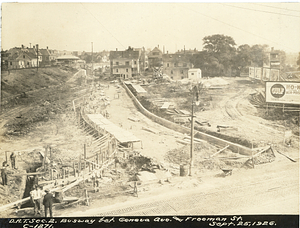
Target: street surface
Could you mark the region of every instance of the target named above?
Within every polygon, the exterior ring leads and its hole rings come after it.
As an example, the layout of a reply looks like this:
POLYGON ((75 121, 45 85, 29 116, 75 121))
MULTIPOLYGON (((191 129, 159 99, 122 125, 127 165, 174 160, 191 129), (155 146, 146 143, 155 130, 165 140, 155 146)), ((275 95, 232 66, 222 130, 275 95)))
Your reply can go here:
MULTIPOLYGON (((60 216, 86 216, 141 215, 213 215, 217 214, 221 215, 242 214, 299 214, 299 156, 296 157, 297 162, 293 163, 285 157, 275 152, 276 158, 275 162, 256 166, 254 169, 244 169, 242 168, 234 170, 232 176, 220 177, 220 171, 210 171, 191 177, 177 177, 171 180, 171 183, 165 183, 157 188, 151 188, 145 191, 142 186, 140 190, 138 198, 131 196, 125 196, 115 197, 109 200, 101 200, 92 202, 89 208, 84 207, 83 210, 69 208, 60 216)), ((122 127, 130 131, 143 140, 143 145, 142 154, 163 159, 163 155, 167 150, 177 147, 174 136, 165 135, 161 136, 142 130, 143 125, 150 126, 160 131, 177 134, 153 122, 137 111, 134 105, 123 88, 119 99, 113 99, 108 109, 111 115, 110 120, 116 124, 121 123, 122 127), (133 122, 127 119, 130 115, 140 119, 140 122, 133 122)), ((112 99, 116 91, 114 86, 110 86, 106 93, 112 99)))

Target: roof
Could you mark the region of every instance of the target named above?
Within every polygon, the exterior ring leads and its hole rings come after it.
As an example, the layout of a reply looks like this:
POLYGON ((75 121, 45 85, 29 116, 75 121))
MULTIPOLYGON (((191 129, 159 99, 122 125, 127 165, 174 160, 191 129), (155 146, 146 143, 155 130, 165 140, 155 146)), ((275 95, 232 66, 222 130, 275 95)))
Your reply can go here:
POLYGON ((41 53, 43 55, 50 55, 50 51, 49 53, 48 49, 39 49, 39 53, 41 53))
POLYGON ((139 51, 127 50, 125 51, 110 51, 110 57, 111 61, 113 59, 123 58, 130 59, 138 59, 140 55, 140 52, 139 51))
POLYGON ((189 54, 164 54, 162 55, 163 61, 170 62, 190 62, 190 57, 193 55, 189 54))
POLYGON ((133 88, 134 88, 137 93, 147 93, 147 91, 139 85, 133 84, 131 84, 133 88))
POLYGON ((192 68, 187 71, 191 72, 200 71, 202 70, 199 68, 192 68))
POLYGON ((117 126, 108 120, 100 114, 87 114, 87 117, 94 123, 102 129, 103 129, 107 132, 115 137, 117 141, 118 141, 121 143, 131 142, 135 142, 142 141, 134 135, 132 133, 125 130, 124 129, 117 126))
POLYGON ((79 57, 74 56, 70 55, 65 55, 57 57, 57 60, 79 60, 79 57))
POLYGON ((156 47, 148 54, 148 58, 161 58, 162 54, 162 51, 157 47, 156 47), (158 53, 158 55, 154 55, 154 53, 158 53))

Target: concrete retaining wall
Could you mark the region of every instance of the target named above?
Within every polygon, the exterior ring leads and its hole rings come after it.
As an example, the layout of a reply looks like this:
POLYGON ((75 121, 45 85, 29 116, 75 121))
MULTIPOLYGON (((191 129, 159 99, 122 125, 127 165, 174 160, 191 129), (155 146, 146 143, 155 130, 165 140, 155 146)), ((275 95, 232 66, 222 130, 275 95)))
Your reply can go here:
MULTIPOLYGON (((142 105, 129 89, 126 85, 127 84, 123 83, 123 86, 130 97, 133 101, 136 106, 139 110, 142 113, 150 119, 157 123, 158 123, 170 129, 177 131, 181 133, 190 134, 191 129, 177 124, 160 117, 150 112, 142 106, 142 105)), ((229 149, 233 151, 234 152, 239 153, 245 155, 249 155, 253 154, 251 149, 244 146, 227 141, 208 134, 199 131, 195 131, 195 137, 206 141, 212 144, 214 144, 223 147, 229 145, 229 149)))

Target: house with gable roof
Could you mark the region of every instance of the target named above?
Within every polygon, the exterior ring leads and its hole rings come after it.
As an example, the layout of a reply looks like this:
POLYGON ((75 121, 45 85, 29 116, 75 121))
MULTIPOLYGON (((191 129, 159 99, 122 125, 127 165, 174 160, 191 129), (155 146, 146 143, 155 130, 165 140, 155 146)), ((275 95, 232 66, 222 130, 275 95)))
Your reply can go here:
POLYGON ((171 79, 176 80, 180 80, 186 78, 188 78, 188 70, 193 67, 193 63, 192 65, 191 60, 192 55, 188 54, 183 54, 179 53, 171 54, 167 53, 162 55, 163 63, 163 73, 169 76, 171 79))
POLYGON ((146 53, 141 51, 143 50, 136 50, 133 48, 129 47, 127 50, 123 51, 118 51, 116 48, 116 51, 110 51, 110 64, 111 74, 123 79, 129 79, 139 75, 144 70, 144 66, 140 63, 143 62, 143 56, 146 53))

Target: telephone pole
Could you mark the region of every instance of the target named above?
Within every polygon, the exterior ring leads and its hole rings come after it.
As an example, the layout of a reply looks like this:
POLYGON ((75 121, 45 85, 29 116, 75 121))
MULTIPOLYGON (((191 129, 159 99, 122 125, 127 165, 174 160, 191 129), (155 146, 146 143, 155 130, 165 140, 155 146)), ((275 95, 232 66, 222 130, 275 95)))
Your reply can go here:
POLYGON ((38 44, 36 44, 37 54, 37 72, 38 70, 39 61, 38 50, 38 44))
POLYGON ((92 80, 94 86, 94 74, 93 69, 94 71, 93 57, 93 42, 91 42, 92 48, 92 77, 93 79, 92 80))

